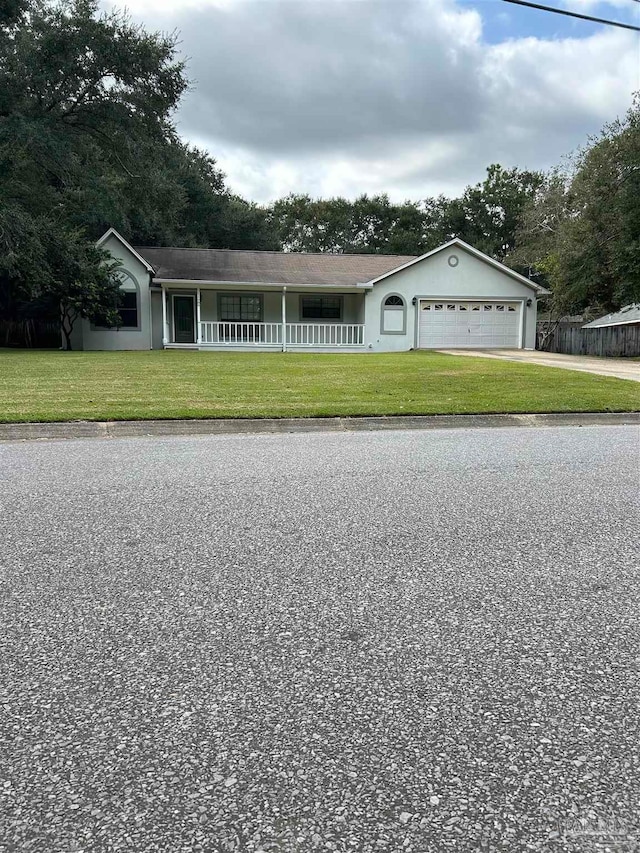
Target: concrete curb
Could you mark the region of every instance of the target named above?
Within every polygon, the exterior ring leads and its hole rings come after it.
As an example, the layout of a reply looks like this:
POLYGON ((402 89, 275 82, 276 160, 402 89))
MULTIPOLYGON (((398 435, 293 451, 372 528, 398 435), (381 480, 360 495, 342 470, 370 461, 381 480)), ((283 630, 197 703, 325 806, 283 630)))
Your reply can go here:
POLYGON ((166 420, 94 422, 89 421, 42 423, 0 424, 0 441, 48 440, 65 439, 135 437, 140 436, 185 436, 231 434, 260 434, 356 431, 373 431, 407 429, 419 430, 474 428, 587 426, 599 425, 606 426, 633 425, 640 426, 640 412, 628 413, 513 414, 353 417, 233 419, 166 420))

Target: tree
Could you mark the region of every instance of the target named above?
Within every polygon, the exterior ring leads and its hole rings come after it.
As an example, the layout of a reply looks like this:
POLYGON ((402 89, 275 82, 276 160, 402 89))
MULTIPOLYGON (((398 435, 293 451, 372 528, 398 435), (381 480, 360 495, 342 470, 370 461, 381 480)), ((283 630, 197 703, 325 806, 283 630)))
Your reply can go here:
POLYGON ((541 173, 492 165, 487 170, 487 177, 483 182, 466 189, 460 198, 451 199, 441 196, 417 202, 391 203, 387 195, 370 196, 363 195, 351 202, 343 198, 313 199, 307 195, 292 195, 276 202, 271 208, 270 217, 285 248, 291 251, 370 252, 420 255, 457 236, 500 260, 504 259, 515 246, 516 234, 522 211, 543 180, 541 173))
POLYGON ((571 175, 565 170, 556 167, 548 173, 522 212, 516 239, 516 246, 507 259, 507 263, 514 268, 524 268, 533 281, 546 287, 550 287, 557 277, 561 257, 566 250, 564 231, 564 224, 572 214, 574 203, 571 191, 571 175))
MULTIPOLYGON (((73 327, 79 317, 94 319, 99 316, 106 325, 119 325, 120 319, 118 311, 120 282, 117 276, 118 262, 87 240, 81 231, 69 232, 56 223, 39 220, 35 229, 32 222, 21 223, 15 219, 11 224, 0 215, 0 280, 4 280, 2 314, 7 319, 10 315, 12 306, 14 316, 57 316, 64 339, 64 348, 70 350, 73 327)), ((9 212, 19 219, 21 214, 18 209, 9 212)))
POLYGON ((625 118, 606 125, 598 137, 570 158, 565 169, 550 172, 523 212, 516 248, 510 258, 510 263, 528 264, 536 277, 552 289, 552 312, 556 315, 579 312, 605 313, 640 299, 640 103, 637 96, 625 118))
POLYGON ((285 251, 300 252, 344 252, 349 246, 349 226, 351 203, 342 197, 324 200, 311 198, 308 194, 291 194, 273 203, 269 213, 269 218, 285 251))
POLYGON ((328 199, 313 199, 308 195, 291 195, 273 204, 269 212, 269 220, 286 251, 353 253, 419 254, 432 247, 425 229, 426 216, 419 203, 408 201, 398 204, 391 202, 386 194, 375 196, 363 195, 352 201, 339 197, 328 199))
POLYGON ((101 288, 106 302, 112 301, 111 282, 90 265, 100 265, 100 257, 89 247, 112 225, 133 241, 153 245, 164 244, 274 248, 277 244, 267 226, 265 212, 228 192, 214 158, 181 142, 173 124, 173 113, 188 84, 183 63, 177 59, 176 35, 149 34, 121 12, 98 13, 98 0, 0 0, 0 242, 9 254, 0 263, 0 298, 4 317, 40 312, 53 303, 42 291, 42 281, 48 281, 52 294, 63 285, 59 273, 64 267, 73 279, 75 313, 82 317, 92 304, 102 306, 101 288), (79 297, 81 288, 86 286, 86 299, 79 297), (54 247, 51 234, 61 243, 54 247))
POLYGON ((516 236, 523 210, 543 181, 542 173, 515 168, 505 169, 497 163, 487 167, 487 176, 483 182, 467 187, 460 198, 448 200, 441 197, 431 211, 439 213, 441 220, 435 224, 444 241, 457 236, 490 256, 502 261, 513 251, 516 241, 516 236))
POLYGON ((117 276, 118 263, 111 260, 107 253, 88 243, 80 231, 66 235, 64 240, 58 239, 58 235, 52 234, 47 248, 48 274, 41 284, 41 295, 58 309, 61 330, 64 338, 64 349, 72 350, 71 336, 75 323, 80 317, 92 320, 100 318, 100 322, 107 326, 120 326, 119 304, 120 282, 117 276))
POLYGON ((118 197, 118 187, 133 177, 135 145, 166 134, 170 115, 186 85, 182 63, 175 60, 175 39, 145 33, 117 12, 98 16, 95 0, 67 0, 61 3, 32 0, 5 5, 0 25, 0 236, 5 252, 0 269, 0 286, 10 314, 30 306, 60 310, 67 344, 74 319, 98 309, 115 320, 114 281, 92 241, 91 218, 106 212, 118 197))

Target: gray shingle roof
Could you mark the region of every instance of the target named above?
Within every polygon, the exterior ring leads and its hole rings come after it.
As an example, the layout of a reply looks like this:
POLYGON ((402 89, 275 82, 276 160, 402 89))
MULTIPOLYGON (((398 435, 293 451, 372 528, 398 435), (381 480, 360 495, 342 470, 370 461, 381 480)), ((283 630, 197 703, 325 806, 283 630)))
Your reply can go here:
POLYGON ((595 328, 635 323, 640 323, 640 303, 634 303, 624 307, 619 311, 594 320, 584 325, 583 328, 595 328))
POLYGON ((351 286, 369 281, 413 260, 415 256, 364 254, 320 254, 208 249, 145 247, 136 246, 135 250, 154 268, 156 278, 239 283, 248 282, 265 284, 351 286))

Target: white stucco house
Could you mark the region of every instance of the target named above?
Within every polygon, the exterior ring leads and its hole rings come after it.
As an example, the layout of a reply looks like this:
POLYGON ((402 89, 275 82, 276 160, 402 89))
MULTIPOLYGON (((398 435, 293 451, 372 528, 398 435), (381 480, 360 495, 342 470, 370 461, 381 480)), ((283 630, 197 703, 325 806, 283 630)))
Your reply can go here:
POLYGON ((101 328, 86 320, 76 322, 72 338, 73 348, 88 350, 136 350, 182 348, 209 350, 400 351, 421 348, 535 348, 537 299, 548 291, 457 238, 419 257, 383 255, 318 254, 132 246, 112 228, 97 243, 120 261, 123 297, 120 328, 101 328))

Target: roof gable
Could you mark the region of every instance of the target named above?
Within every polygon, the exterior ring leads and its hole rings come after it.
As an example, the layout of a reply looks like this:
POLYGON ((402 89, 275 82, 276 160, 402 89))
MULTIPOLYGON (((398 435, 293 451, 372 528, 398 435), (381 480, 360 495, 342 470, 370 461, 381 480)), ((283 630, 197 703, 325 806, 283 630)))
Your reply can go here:
POLYGON ((142 256, 121 236, 118 231, 111 226, 96 243, 96 247, 102 247, 110 237, 113 237, 119 241, 123 247, 129 251, 146 269, 149 273, 153 274, 155 271, 149 262, 142 256))
POLYGON ((447 249, 455 246, 462 249, 470 254, 530 288, 540 295, 547 295, 550 291, 521 275, 500 262, 468 244, 459 238, 453 238, 452 240, 420 256, 409 259, 406 263, 381 275, 369 283, 373 285, 406 268, 419 263, 447 249))

